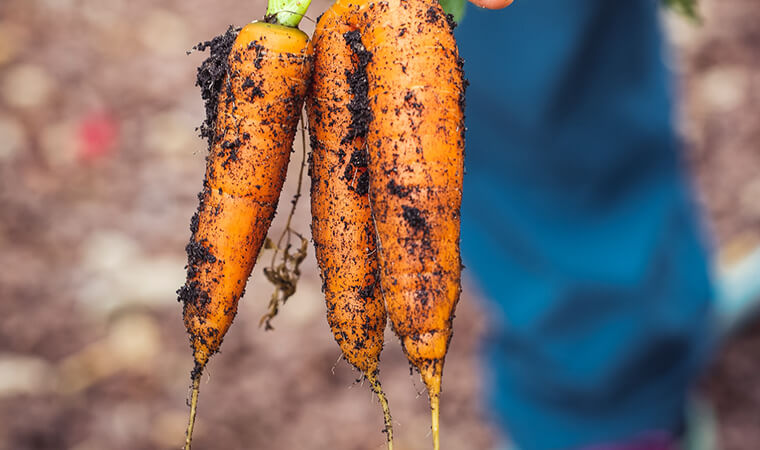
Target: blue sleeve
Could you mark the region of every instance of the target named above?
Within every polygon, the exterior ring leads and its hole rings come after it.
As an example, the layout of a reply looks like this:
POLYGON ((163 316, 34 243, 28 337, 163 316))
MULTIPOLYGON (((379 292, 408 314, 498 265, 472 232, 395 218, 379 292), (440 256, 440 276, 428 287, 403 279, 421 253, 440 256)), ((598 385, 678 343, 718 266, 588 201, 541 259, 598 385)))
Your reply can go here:
POLYGON ((520 0, 503 11, 493 12, 471 7, 456 33, 470 83, 467 93, 467 145, 462 234, 465 263, 486 294, 491 322, 485 348, 488 365, 488 404, 520 449, 568 448, 629 438, 646 431, 675 431, 680 424, 685 396, 705 361, 711 345, 711 288, 701 227, 683 168, 673 125, 671 82, 665 63, 655 1, 578 0, 574 1, 520 0))

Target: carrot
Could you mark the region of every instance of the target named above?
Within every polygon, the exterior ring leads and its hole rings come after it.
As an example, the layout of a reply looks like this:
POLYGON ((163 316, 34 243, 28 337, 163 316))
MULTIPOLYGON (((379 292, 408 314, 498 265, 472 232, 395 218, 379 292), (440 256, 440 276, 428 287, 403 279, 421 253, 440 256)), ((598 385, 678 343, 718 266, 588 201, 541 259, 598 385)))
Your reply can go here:
POLYGON ((321 270, 327 310, 327 320, 346 360, 364 374, 383 407, 388 448, 393 449, 392 421, 386 398, 378 381, 380 353, 383 347, 386 312, 378 284, 376 245, 368 194, 367 152, 365 145, 369 115, 366 72, 368 54, 357 47, 358 56, 354 56, 349 45, 362 47, 358 37, 335 11, 329 9, 318 21, 312 42, 314 49, 314 67, 312 88, 307 103, 312 150, 310 172, 312 180, 311 190, 312 234, 318 264, 321 270))
POLYGON ((373 55, 373 63, 368 67, 369 89, 373 118, 367 139, 370 152, 370 195, 377 234, 382 287, 390 320, 409 360, 418 369, 427 388, 431 404, 434 448, 439 449, 439 402, 444 361, 452 334, 452 321, 461 290, 460 209, 464 168, 464 74, 451 26, 436 0, 390 0, 374 7, 373 19, 362 32, 364 44, 373 55))
MULTIPOLYGON (((190 418, 185 448, 190 448, 201 374, 211 355, 217 352, 237 310, 237 305, 273 218, 286 173, 290 153, 310 75, 311 59, 307 36, 293 26, 279 25, 277 12, 267 13, 274 23, 254 22, 242 28, 235 38, 233 31, 197 48, 212 47, 211 57, 200 67, 198 81, 206 101, 207 119, 200 129, 209 142, 209 152, 203 190, 199 195, 200 204, 191 221, 192 236, 188 245, 187 283, 177 291, 183 305, 184 321, 189 334, 195 363, 192 373, 193 387, 190 418)), ((292 15, 286 15, 287 23, 293 23, 292 15)))
POLYGON ((439 449, 439 403, 443 366, 452 332, 452 321, 460 293, 461 258, 459 249, 460 213, 464 149, 464 76, 450 21, 435 0, 390 0, 379 2, 364 0, 339 0, 331 9, 361 35, 361 42, 372 58, 367 67, 368 92, 371 114, 366 143, 369 159, 369 196, 376 234, 381 288, 391 323, 411 364, 418 369, 429 393, 431 407, 434 448, 439 449))

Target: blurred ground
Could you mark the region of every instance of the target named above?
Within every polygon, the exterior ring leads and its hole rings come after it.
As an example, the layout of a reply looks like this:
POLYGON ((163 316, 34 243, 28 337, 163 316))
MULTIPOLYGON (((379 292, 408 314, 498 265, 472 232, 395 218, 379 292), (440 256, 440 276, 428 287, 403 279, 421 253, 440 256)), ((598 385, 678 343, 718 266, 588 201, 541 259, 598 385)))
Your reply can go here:
MULTIPOLYGON (((203 55, 184 53, 197 42, 263 13, 263 2, 227 0, 183 0, 1 0, 0 9, 0 249, 0 449, 166 449, 179 447, 186 421, 190 355, 174 292, 183 282, 189 218, 195 208, 204 166, 205 145, 195 134, 204 112, 193 77, 203 55)), ((353 382, 357 375, 342 361, 325 322, 315 263, 311 249, 299 290, 275 322, 276 331, 265 333, 257 325, 271 291, 257 267, 236 321, 203 381, 196 441, 198 449, 383 449, 382 416, 368 389, 353 382)), ((702 28, 669 17, 683 106, 681 126, 712 231, 718 243, 734 255, 760 239, 760 33, 760 11, 755 0, 705 0, 702 28)), ((458 310, 455 337, 447 362, 443 414, 443 438, 450 449, 488 449, 495 439, 479 406, 477 340, 483 330, 473 287, 467 286, 458 310)), ((731 342, 709 374, 706 388, 718 408, 723 449, 752 449, 760 440, 760 364, 755 356, 760 348, 760 325, 731 342)), ((389 335, 382 366, 383 383, 391 400, 399 450, 428 448, 429 418, 422 384, 411 376, 396 339, 389 335)), ((308 232, 305 201, 296 228, 308 232)), ((324 0, 311 6, 313 17, 324 9, 324 0)), ((282 198, 287 203, 295 191, 289 185, 282 198)), ((274 233, 282 228, 283 213, 275 220, 274 233)), ((305 19, 303 27, 310 34, 314 25, 305 19)))

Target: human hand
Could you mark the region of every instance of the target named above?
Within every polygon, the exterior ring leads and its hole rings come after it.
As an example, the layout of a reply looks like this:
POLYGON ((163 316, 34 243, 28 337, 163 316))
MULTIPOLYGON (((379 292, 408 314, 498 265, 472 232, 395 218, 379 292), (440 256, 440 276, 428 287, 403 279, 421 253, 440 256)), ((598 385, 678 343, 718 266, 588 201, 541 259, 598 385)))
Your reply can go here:
MULTIPOLYGON (((455 22, 459 23, 462 19, 465 12, 467 0, 438 0, 446 13, 451 15, 455 22)), ((478 7, 489 9, 501 9, 511 4, 514 0, 468 0, 478 7)))
POLYGON ((470 2, 477 6, 488 9, 501 9, 506 7, 510 5, 514 0, 470 0, 470 2))

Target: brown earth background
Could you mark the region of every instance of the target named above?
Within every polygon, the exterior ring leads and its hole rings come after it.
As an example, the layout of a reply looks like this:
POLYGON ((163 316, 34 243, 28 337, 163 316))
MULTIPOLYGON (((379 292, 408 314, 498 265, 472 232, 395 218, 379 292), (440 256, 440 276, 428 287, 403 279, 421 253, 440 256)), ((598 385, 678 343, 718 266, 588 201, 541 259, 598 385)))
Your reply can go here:
MULTIPOLYGON (((186 53, 194 44, 263 14, 262 0, 1 0, 0 11, 0 449, 142 450, 179 448, 185 427, 191 356, 174 291, 183 283, 188 226, 203 175, 205 144, 195 134, 204 112, 195 83, 195 68, 205 55, 186 53)), ((354 382, 359 375, 341 360, 326 323, 315 262, 311 248, 298 291, 275 321, 276 331, 265 332, 257 326, 272 289, 256 267, 235 323, 203 380, 195 447, 200 449, 382 449, 382 415, 368 388, 354 382)), ((706 0, 702 2, 703 26, 694 26, 667 13, 664 18, 674 49, 672 65, 680 80, 681 110, 679 122, 709 226, 728 260, 760 241, 760 5, 756 0, 706 0)), ((477 346, 484 327, 475 287, 467 281, 458 312, 444 379, 442 438, 448 449, 489 449, 496 437, 482 410, 477 346)), ((703 388, 718 410, 721 447, 731 450, 759 448, 760 419, 760 326, 755 325, 727 344, 708 372, 703 388)), ((395 338, 389 334, 381 368, 384 386, 391 401, 399 450, 429 448, 429 420, 426 396, 417 376, 412 376, 395 338)), ((309 232, 306 201, 297 214, 296 229, 309 232)), ((301 151, 297 141, 290 179, 294 181, 301 151)), ((282 196, 283 205, 291 200, 295 183, 289 182, 282 196)), ((272 234, 282 230, 285 213, 276 217, 272 234)), ((321 0, 310 8, 315 18, 327 5, 321 0)), ((301 27, 310 34, 314 23, 307 19, 301 27)))

